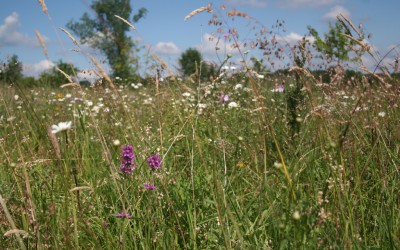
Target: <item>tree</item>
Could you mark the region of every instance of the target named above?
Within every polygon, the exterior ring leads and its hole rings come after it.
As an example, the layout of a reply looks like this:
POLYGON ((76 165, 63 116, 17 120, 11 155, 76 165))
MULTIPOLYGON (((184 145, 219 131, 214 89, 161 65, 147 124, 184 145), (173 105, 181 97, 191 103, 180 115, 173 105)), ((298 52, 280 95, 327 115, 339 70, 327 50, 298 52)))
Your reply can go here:
POLYGON ((14 83, 22 79, 23 76, 22 71, 23 70, 22 63, 18 60, 18 56, 16 55, 12 55, 12 56, 8 58, 7 62, 4 66, 0 73, 0 79, 5 83, 14 83))
MULTIPOLYGON (((129 0, 95 0, 90 6, 97 15, 95 19, 91 19, 88 13, 84 13, 79 22, 69 21, 66 26, 76 35, 80 38, 81 41, 90 45, 90 46, 103 52, 107 58, 109 64, 112 69, 114 76, 127 77, 137 70, 132 66, 137 59, 133 58, 134 49, 136 48, 135 52, 138 52, 137 46, 126 34, 131 27, 114 16, 117 15, 129 21, 132 10, 131 5, 129 0)), ((136 15, 132 16, 132 21, 135 23, 146 16, 147 11, 145 8, 141 8, 136 15)))
POLYGON ((198 69, 202 60, 202 57, 199 51, 195 49, 191 48, 190 48, 183 52, 179 60, 179 63, 181 67, 181 70, 185 76, 189 76, 195 73, 198 69))
POLYGON ((316 30, 310 26, 308 26, 309 34, 315 38, 314 45, 318 51, 327 55, 330 60, 336 60, 338 65, 343 61, 349 60, 349 45, 353 45, 355 43, 349 39, 343 34, 352 35, 349 29, 338 21, 334 24, 336 25, 329 24, 329 29, 328 33, 324 34, 324 39, 323 41, 316 30))
POLYGON ((190 76, 196 73, 202 78, 206 78, 211 76, 215 73, 215 69, 213 65, 209 65, 202 61, 202 56, 200 52, 196 49, 192 48, 188 48, 188 49, 184 51, 179 59, 179 63, 181 67, 180 69, 185 76, 190 76))

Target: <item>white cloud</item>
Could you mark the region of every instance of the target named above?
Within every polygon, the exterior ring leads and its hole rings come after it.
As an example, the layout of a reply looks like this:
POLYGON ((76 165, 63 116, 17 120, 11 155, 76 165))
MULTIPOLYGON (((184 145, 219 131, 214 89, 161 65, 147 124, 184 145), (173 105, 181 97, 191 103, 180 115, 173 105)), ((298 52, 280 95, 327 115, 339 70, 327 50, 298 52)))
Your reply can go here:
POLYGON ((229 53, 232 54, 236 54, 239 52, 237 48, 235 48, 234 43, 233 41, 227 40, 226 39, 222 37, 222 38, 215 37, 210 34, 207 33, 203 35, 202 43, 196 46, 196 50, 197 48, 201 53, 206 55, 207 56, 215 56, 217 53, 221 57, 229 53))
POLYGON ((154 52, 157 53, 162 54, 166 54, 171 55, 178 54, 180 53, 180 49, 174 44, 176 43, 170 42, 159 42, 154 48, 154 52))
POLYGON ((54 67, 55 65, 54 63, 48 60, 42 60, 38 63, 34 64, 23 64, 23 74, 27 76, 39 77, 37 76, 41 75, 39 74, 54 67))
MULTIPOLYGON (((22 45, 35 46, 39 46, 39 42, 36 38, 32 38, 20 32, 19 29, 20 25, 19 16, 16 12, 13 12, 13 13, 5 18, 3 23, 0 26, 0 46, 9 46, 22 45)), ((44 42, 45 42, 49 41, 47 37, 43 37, 44 42)))
POLYGON ((308 7, 317 7, 329 5, 341 2, 341 0, 282 0, 278 1, 280 6, 283 7, 291 8, 308 7))
POLYGON ((248 6, 252 7, 257 8, 265 7, 267 5, 267 1, 269 0, 228 0, 228 1, 231 5, 244 6, 248 6))
POLYGON ((330 11, 323 16, 323 19, 329 21, 335 21, 340 13, 349 18, 351 17, 351 12, 342 6, 339 5, 337 6, 332 7, 330 11))
MULTIPOLYGON (((287 35, 279 37, 277 37, 278 42, 282 43, 282 45, 284 45, 288 44, 291 46, 298 44, 299 41, 303 39, 304 36, 301 35, 295 32, 292 32, 287 35)), ((315 38, 310 36, 306 36, 306 40, 307 40, 311 43, 313 43, 315 40, 315 38)))

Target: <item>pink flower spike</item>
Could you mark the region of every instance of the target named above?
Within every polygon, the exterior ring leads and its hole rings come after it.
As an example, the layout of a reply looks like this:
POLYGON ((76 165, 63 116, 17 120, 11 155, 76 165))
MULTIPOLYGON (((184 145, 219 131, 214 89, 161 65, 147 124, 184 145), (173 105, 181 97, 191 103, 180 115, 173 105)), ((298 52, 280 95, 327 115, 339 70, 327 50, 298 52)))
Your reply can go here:
POLYGON ((151 184, 146 182, 144 185, 147 190, 153 190, 157 189, 154 184, 151 184))

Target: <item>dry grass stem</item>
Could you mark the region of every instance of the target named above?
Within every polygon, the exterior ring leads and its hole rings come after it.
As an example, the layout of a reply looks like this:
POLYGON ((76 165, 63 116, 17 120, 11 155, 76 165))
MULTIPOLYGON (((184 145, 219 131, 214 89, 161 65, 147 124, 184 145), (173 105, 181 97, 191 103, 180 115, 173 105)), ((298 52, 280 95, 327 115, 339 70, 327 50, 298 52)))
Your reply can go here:
POLYGON ((385 80, 381 77, 375 73, 371 71, 363 65, 359 67, 361 68, 360 69, 369 74, 375 78, 382 84, 386 87, 389 87, 389 83, 388 85, 385 80))
POLYGON ((38 0, 39 4, 40 4, 43 11, 47 16, 48 14, 48 10, 46 5, 44 1, 45 0, 38 0))
POLYGON ((93 191, 93 188, 89 186, 83 186, 79 187, 76 187, 70 190, 70 192, 74 192, 82 190, 88 190, 93 191))
POLYGON ((106 79, 106 80, 109 84, 112 89, 115 89, 115 86, 110 78, 103 69, 100 65, 95 59, 94 57, 90 55, 91 56, 89 56, 91 60, 100 72, 104 79, 106 79))
POLYGON ((155 54, 153 54, 152 57, 161 64, 162 67, 167 70, 170 77, 174 78, 174 75, 172 71, 168 66, 164 60, 157 55, 155 54))
POLYGON ((228 17, 237 16, 245 18, 249 18, 251 17, 247 14, 243 12, 239 12, 234 10, 230 10, 232 11, 227 12, 228 17))
POLYGON ((79 46, 78 42, 76 40, 68 31, 63 28, 60 27, 60 31, 61 30, 68 35, 68 36, 72 41, 75 45, 79 46))
POLYGON ((57 68, 57 70, 67 78, 70 83, 73 83, 73 81, 71 77, 63 71, 61 69, 57 68))
POLYGON ((209 4, 208 5, 197 9, 191 12, 186 16, 185 17, 184 19, 185 21, 198 14, 205 11, 210 12, 214 11, 212 10, 212 6, 213 5, 209 4))
POLYGON ((55 134, 52 133, 52 130, 50 126, 49 125, 47 133, 49 138, 50 138, 51 142, 52 145, 57 159, 60 160, 61 160, 61 153, 57 138, 56 138, 55 134))
POLYGON ((369 46, 365 44, 359 40, 350 35, 346 34, 341 34, 353 41, 357 44, 362 47, 364 51, 365 51, 372 56, 374 55, 372 54, 370 48, 371 50, 370 46, 369 46))
POLYGON ((10 236, 15 234, 22 235, 24 239, 25 238, 29 236, 29 235, 26 231, 18 229, 14 229, 7 231, 4 235, 4 237, 10 236))
MULTIPOLYGON (((8 231, 9 232, 14 230, 18 230, 16 227, 16 226, 6 205, 6 203, 1 194, 0 195, 0 204, 5 215, 12 229, 13 230, 8 231)), ((23 241, 20 236, 20 234, 16 234, 16 237, 20 247, 20 249, 26 249, 26 247, 23 241)), ((4 234, 4 236, 8 236, 7 231, 6 234, 4 234)))
POLYGON ((128 25, 134 30, 136 30, 136 29, 130 22, 123 18, 117 15, 114 15, 114 16, 122 21, 128 25))
POLYGON ((38 30, 35 30, 36 35, 42 48, 43 52, 44 53, 47 60, 49 60, 49 58, 48 54, 47 49, 41 35, 38 30))
POLYGON ((363 37, 362 36, 360 32, 355 26, 346 16, 341 13, 340 13, 338 17, 337 15, 337 19, 341 22, 344 23, 343 20, 340 19, 344 19, 351 27, 358 35, 359 37, 363 37))
POLYGON ((70 83, 64 84, 60 86, 61 88, 68 87, 81 87, 79 83, 76 83, 72 82, 70 83))

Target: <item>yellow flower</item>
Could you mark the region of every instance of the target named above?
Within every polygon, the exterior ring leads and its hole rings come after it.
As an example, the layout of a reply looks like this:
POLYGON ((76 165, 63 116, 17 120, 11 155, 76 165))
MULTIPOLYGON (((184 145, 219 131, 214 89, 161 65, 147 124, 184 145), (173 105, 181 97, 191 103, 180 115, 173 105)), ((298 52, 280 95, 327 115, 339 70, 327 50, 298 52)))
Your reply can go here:
POLYGON ((245 163, 242 162, 244 161, 239 161, 237 164, 238 167, 241 168, 246 168, 247 167, 245 163))

